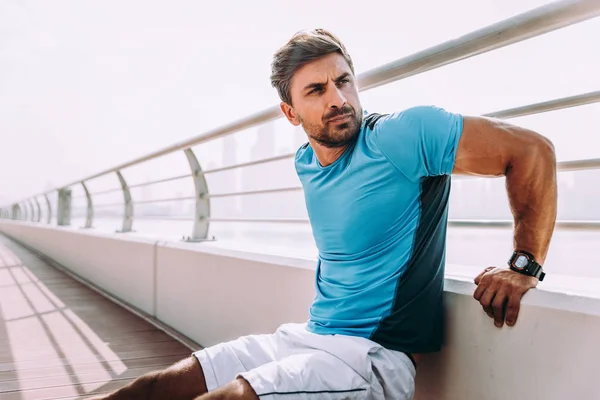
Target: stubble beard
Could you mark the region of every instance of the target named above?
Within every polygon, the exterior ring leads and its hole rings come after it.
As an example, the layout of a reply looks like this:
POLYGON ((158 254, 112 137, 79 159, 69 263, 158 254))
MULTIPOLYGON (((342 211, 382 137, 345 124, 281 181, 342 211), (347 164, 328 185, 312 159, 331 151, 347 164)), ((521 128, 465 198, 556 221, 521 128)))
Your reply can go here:
POLYGON ((329 113, 321 124, 312 124, 304 121, 300 117, 300 121, 308 137, 323 146, 329 148, 338 148, 346 146, 354 142, 358 135, 362 121, 362 109, 357 112, 349 106, 337 112, 329 113), (351 114, 349 120, 341 124, 333 124, 325 121, 338 115, 351 114))

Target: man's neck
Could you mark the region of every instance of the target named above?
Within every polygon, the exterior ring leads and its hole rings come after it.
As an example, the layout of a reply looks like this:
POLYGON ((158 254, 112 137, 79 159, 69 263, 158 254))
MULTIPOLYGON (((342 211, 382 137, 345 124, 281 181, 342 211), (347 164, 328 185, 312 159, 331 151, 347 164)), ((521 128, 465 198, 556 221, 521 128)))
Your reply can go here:
POLYGON ((319 162, 321 166, 325 167, 334 163, 344 152, 347 149, 348 145, 345 145, 341 147, 332 148, 324 146, 313 140, 309 138, 309 141, 319 162))

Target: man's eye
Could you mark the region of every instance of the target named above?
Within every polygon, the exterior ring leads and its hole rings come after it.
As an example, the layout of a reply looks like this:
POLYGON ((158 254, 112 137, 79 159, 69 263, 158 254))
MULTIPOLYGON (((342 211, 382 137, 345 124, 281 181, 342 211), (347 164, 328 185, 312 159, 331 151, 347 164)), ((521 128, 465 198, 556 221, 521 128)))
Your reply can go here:
POLYGON ((337 82, 340 84, 350 83, 349 82, 351 81, 347 78, 343 79, 337 82))
POLYGON ((309 95, 312 94, 322 92, 323 89, 321 88, 315 88, 308 93, 309 95))

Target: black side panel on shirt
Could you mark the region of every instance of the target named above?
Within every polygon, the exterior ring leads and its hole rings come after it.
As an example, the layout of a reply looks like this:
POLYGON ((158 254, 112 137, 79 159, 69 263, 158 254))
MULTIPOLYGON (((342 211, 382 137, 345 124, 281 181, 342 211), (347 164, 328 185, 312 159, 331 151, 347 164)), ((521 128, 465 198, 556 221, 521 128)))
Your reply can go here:
POLYGON ((366 116, 364 120, 365 124, 365 126, 369 128, 371 130, 373 130, 377 121, 388 114, 383 114, 371 113, 366 116))
POLYGON ((404 272, 399 279, 393 301, 391 314, 383 319, 371 336, 372 340, 389 349, 412 353, 421 353, 437 351, 441 348, 443 337, 443 292, 448 204, 451 180, 448 175, 424 178, 421 183, 420 205, 421 213, 416 231, 411 255, 404 272))

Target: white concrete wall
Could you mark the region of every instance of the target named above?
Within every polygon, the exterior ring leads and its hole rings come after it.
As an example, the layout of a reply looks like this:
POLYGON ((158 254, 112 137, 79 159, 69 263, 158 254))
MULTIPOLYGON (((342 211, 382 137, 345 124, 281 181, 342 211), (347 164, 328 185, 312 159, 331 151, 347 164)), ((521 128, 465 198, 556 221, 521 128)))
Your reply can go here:
POLYGON ((314 271, 280 264, 273 260, 258 261, 245 258, 241 255, 220 255, 209 249, 201 250, 210 246, 183 244, 160 245, 157 252, 157 318, 206 347, 227 340, 234 339, 242 334, 272 332, 283 322, 300 322, 308 320, 308 309, 314 296, 314 271))
MULTIPOLYGON (((306 320, 309 306, 314 294, 314 260, 301 260, 226 249, 216 243, 191 244, 183 243, 153 243, 124 236, 105 237, 86 231, 42 227, 31 224, 1 221, 0 230, 55 259, 65 266, 134 305, 156 303, 156 317, 175 329, 206 346, 251 333, 272 332, 280 323, 306 320), (152 292, 152 277, 155 273, 156 284, 152 292)), ((557 279, 553 276, 524 297, 518 324, 513 328, 497 329, 472 296, 475 286, 471 279, 480 268, 448 266, 445 295, 447 315, 446 343, 440 353, 427 356, 419 367, 416 400, 494 400, 517 399, 529 400, 600 399, 600 382, 597 378, 596 365, 600 357, 600 282, 557 279)))

